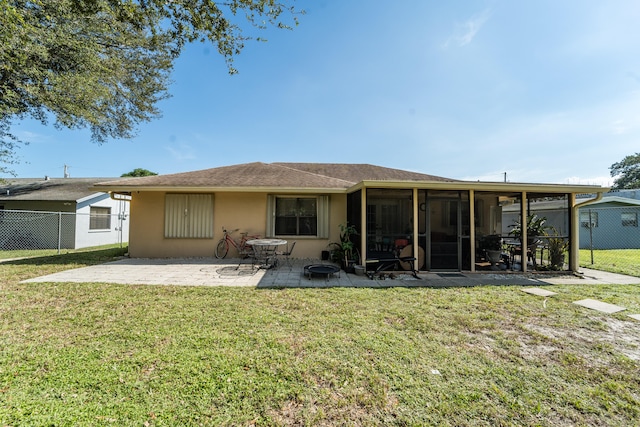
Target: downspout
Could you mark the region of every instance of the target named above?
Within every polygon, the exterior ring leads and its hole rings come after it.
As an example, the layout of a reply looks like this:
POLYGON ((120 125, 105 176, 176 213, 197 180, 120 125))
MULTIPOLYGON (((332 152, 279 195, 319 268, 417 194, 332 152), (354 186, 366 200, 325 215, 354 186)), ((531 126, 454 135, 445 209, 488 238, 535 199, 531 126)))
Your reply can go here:
POLYGON ((119 193, 109 192, 109 195, 112 200, 119 201, 119 210, 118 214, 119 222, 119 240, 120 246, 122 249, 123 237, 123 229, 124 225, 125 213, 123 213, 123 209, 126 213, 126 208, 123 202, 131 202, 132 198, 130 194, 123 194, 119 193))
POLYGON ((521 271, 526 274, 527 270, 528 241, 528 235, 527 231, 528 226, 527 222, 528 208, 528 196, 526 191, 521 192, 521 213, 520 211, 521 219, 521 271))
POLYGON ((359 263, 365 266, 366 270, 366 260, 368 257, 367 251, 368 246, 367 239, 367 200, 366 187, 361 188, 361 196, 360 200, 361 208, 361 217, 360 244, 361 250, 359 263))
POLYGON ((576 274, 579 266, 579 208, 599 201, 603 198, 603 192, 597 192, 595 198, 576 204, 575 203, 575 193, 571 193, 571 232, 570 236, 571 236, 569 260, 569 269, 576 274))
POLYGON ((414 269, 419 270, 420 263, 421 261, 419 257, 419 242, 418 238, 419 224, 419 214, 418 210, 419 208, 418 189, 414 187, 412 190, 412 231, 413 253, 413 257, 416 258, 414 269))
POLYGON ((469 202, 470 224, 470 237, 469 235, 470 243, 470 252, 471 265, 470 267, 472 273, 476 271, 475 265, 476 255, 476 247, 475 242, 476 238, 475 227, 475 218, 476 214, 475 209, 475 190, 471 189, 469 192, 469 202))

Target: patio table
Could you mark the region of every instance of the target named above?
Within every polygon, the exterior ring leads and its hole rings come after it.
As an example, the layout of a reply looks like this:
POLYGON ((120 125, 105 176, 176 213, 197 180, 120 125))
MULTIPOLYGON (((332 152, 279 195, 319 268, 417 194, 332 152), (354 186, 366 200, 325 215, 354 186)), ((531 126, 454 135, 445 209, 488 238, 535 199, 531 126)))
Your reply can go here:
POLYGON ((258 263, 260 268, 270 269, 271 268, 277 267, 278 259, 276 251, 279 246, 287 245, 287 241, 282 239, 253 239, 248 241, 245 243, 253 248, 253 256, 254 262, 258 263))

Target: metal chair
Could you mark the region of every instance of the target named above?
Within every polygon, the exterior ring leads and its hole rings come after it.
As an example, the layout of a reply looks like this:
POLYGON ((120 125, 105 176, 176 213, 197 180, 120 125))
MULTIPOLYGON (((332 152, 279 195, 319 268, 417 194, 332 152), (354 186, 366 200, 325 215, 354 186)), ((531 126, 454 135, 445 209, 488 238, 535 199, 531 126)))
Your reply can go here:
POLYGON ((291 269, 292 265, 290 259, 292 253, 293 253, 296 243, 296 241, 294 241, 289 249, 288 244, 287 247, 286 251, 282 251, 275 253, 279 256, 281 256, 285 257, 285 261, 291 269))

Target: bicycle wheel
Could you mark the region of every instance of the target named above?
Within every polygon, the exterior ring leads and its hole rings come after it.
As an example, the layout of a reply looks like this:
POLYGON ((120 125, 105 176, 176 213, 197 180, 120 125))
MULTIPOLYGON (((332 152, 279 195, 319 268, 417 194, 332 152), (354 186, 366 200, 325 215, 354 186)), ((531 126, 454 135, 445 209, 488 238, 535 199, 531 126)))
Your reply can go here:
POLYGON ((228 245, 225 239, 221 239, 218 243, 216 247, 215 253, 215 257, 219 259, 225 258, 228 252, 228 245))

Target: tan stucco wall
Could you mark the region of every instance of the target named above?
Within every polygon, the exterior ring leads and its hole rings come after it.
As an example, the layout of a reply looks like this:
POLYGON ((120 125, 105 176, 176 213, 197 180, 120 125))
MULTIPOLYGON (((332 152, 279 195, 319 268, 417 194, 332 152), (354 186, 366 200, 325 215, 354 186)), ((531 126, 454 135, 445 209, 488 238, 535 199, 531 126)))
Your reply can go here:
MULTIPOLYGON (((251 234, 266 235, 267 212, 267 193, 215 193, 214 198, 213 239, 164 239, 164 192, 137 192, 132 194, 129 248, 130 256, 140 258, 205 257, 213 256, 216 244, 222 236, 222 226, 230 231, 238 228, 251 234)), ((329 242, 339 241, 339 224, 344 223, 346 218, 346 195, 330 195, 329 211, 329 225, 330 235, 328 239, 296 237, 284 238, 290 242, 297 241, 293 258, 319 258, 329 242)), ((234 233, 233 238, 240 239, 239 233, 234 233)), ((230 257, 235 255, 230 251, 230 257)))

